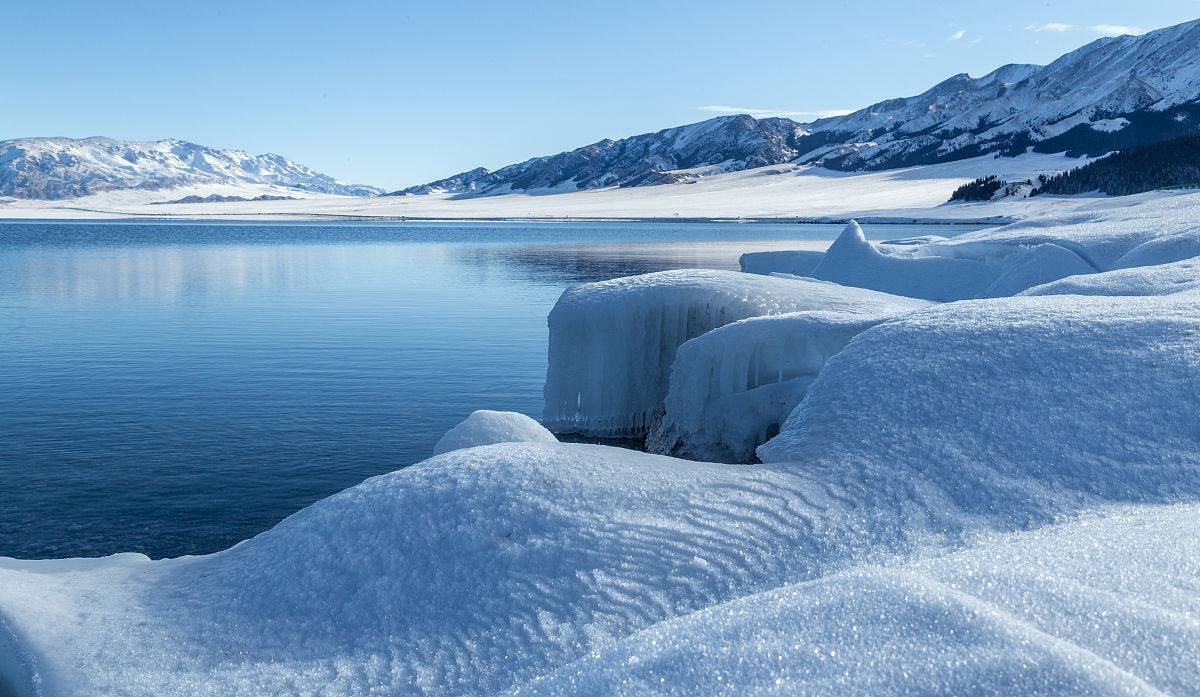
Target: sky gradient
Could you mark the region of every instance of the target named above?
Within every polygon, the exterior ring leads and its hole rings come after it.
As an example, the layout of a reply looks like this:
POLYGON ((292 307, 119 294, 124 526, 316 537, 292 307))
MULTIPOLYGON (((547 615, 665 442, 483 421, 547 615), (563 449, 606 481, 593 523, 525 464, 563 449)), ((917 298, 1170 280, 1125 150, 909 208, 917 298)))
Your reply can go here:
POLYGON ((1105 34, 1150 30, 1200 17, 1200 0, 1005 1, 1002 5, 952 2, 622 2, 466 2, 453 3, 357 2, 71 2, 17 3, 5 0, 6 52, 10 58, 3 84, 0 138, 101 135, 132 140, 179 138, 215 147, 281 154, 343 180, 395 189, 481 166, 492 168, 610 138, 618 138, 732 113, 785 114, 802 121, 891 98, 915 94, 958 72, 982 75, 1007 62, 1044 63, 1105 34))

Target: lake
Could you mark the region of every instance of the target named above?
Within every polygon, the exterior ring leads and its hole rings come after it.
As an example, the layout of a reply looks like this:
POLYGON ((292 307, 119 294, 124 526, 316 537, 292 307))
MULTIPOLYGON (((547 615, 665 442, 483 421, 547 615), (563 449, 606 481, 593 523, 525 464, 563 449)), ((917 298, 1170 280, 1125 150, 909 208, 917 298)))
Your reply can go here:
MULTIPOLYGON (((134 550, 156 558, 214 552, 265 530, 293 512, 369 477, 426 459, 439 437, 474 409, 513 410, 540 417, 546 364, 546 316, 563 289, 574 283, 675 268, 737 268, 741 252, 824 247, 841 229, 834 225, 662 223, 201 223, 127 222, 0 222, 0 556, 32 558, 91 556, 134 550)), ((976 227, 866 226, 872 239, 960 233, 976 227)))

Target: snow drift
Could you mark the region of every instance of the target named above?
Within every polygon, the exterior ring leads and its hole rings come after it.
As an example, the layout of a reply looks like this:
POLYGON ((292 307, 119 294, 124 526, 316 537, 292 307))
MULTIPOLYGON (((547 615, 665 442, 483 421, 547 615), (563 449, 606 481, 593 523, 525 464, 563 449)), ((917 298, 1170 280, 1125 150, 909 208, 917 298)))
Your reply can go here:
POLYGON ((868 565, 817 580, 762 592, 651 627, 513 692, 517 695, 839 695, 871 697, 882 695, 1084 695, 1191 694, 1200 677, 1196 646, 1200 641, 1195 594, 1189 590, 1200 571, 1195 520, 1200 508, 1192 506, 1122 509, 1110 515, 1028 533, 998 536, 958 552, 888 567, 868 565), (1185 531, 1174 550, 1166 541, 1181 529, 1185 531))
POLYGON ((926 238, 873 244, 867 240, 857 222, 851 221, 825 253, 817 257, 810 252, 766 252, 743 256, 742 270, 753 273, 788 271, 849 286, 868 288, 898 295, 935 301, 950 301, 971 298, 1008 296, 1031 287, 1072 275, 1094 273, 1097 269, 1069 248, 1049 241, 1023 244, 1008 240, 981 240, 969 242, 960 239, 926 238))
POLYGON ((1102 202, 1101 211, 1040 218, 997 228, 972 232, 950 239, 930 237, 874 243, 867 241, 859 226, 852 221, 819 259, 810 252, 764 252, 742 257, 742 269, 754 273, 772 273, 791 269, 809 277, 909 297, 943 301, 1011 296, 1070 276, 1086 276, 1121 269, 1186 261, 1200 256, 1200 243, 1194 213, 1197 202, 1195 195, 1170 197, 1124 207, 1114 202, 1102 202))
POLYGON ((477 410, 445 434, 434 447, 433 454, 438 455, 458 449, 510 442, 558 442, 554 435, 533 419, 521 413, 484 410, 477 410))
POLYGON ((830 361, 776 438, 757 449, 763 462, 804 462, 805 466, 842 470, 885 459, 897 468, 920 474, 944 492, 947 506, 978 516, 998 508, 1014 519, 1036 520, 1073 497, 1122 501, 1166 501, 1190 491, 1200 472, 1200 294, 1183 293, 1161 296, 1115 298, 1056 295, 955 303, 907 315, 861 333, 830 361), (1058 482, 1053 491, 1040 488, 1047 481, 1058 482))

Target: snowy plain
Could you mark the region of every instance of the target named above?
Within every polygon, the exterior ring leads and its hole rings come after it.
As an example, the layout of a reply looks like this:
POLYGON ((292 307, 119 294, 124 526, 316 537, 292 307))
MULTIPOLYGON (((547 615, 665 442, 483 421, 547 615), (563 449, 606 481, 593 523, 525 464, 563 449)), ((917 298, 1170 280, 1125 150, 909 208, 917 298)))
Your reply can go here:
MULTIPOLYGON (((433 194, 364 198, 307 193, 281 187, 204 185, 160 191, 122 190, 57 201, 0 199, 0 218, 65 219, 100 218, 270 219, 578 219, 771 219, 840 220, 848 218, 883 221, 1007 222, 1069 211, 1104 208, 1114 204, 1106 196, 1040 197, 979 203, 946 204, 954 189, 978 177, 993 174, 1009 180, 1024 180, 1077 167, 1088 161, 1059 154, 1028 154, 1013 158, 981 157, 947 163, 878 172, 840 172, 820 167, 787 164, 710 175, 680 184, 565 192, 561 189, 480 196, 433 194), (162 205, 190 194, 254 197, 265 194, 301 197, 291 200, 162 205)), ((1151 199, 1174 194, 1155 192, 1137 198, 1151 199)))
MULTIPOLYGON (((574 287, 560 300, 559 324, 579 326, 595 313, 626 314, 590 340, 606 350, 566 350, 552 332, 546 406, 576 401, 572 419, 644 429, 648 402, 682 410, 673 436, 694 442, 690 457, 714 454, 724 428, 746 436, 743 420, 692 419, 733 396, 741 407, 773 403, 784 384, 797 405, 757 444, 758 465, 698 462, 595 445, 519 441, 459 449, 366 482, 304 509, 263 534, 214 555, 153 561, 139 555, 51 561, 0 560, 0 695, 304 694, 921 695, 1195 695, 1200 681, 1200 301, 1193 264, 1200 251, 1200 194, 1132 198, 956 237, 868 243, 852 223, 810 271, 818 278, 685 272, 574 287), (648 372, 633 386, 584 401, 581 388, 618 373, 621 344, 648 372), (651 336, 660 350, 639 356, 651 336)), ((489 428, 463 427, 464 443, 546 439, 539 430, 488 416, 489 428)))

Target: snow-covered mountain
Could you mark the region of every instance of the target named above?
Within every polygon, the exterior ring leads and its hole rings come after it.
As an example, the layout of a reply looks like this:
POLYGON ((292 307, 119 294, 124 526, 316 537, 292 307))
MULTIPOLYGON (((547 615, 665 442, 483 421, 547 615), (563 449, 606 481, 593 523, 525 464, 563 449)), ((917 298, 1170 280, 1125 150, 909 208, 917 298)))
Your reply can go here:
POLYGON ((1101 38, 1044 66, 1009 64, 977 79, 961 73, 914 97, 887 100, 853 113, 803 124, 784 118, 755 119, 747 115, 731 116, 614 141, 607 139, 569 152, 532 159, 494 171, 479 168, 395 194, 454 193, 473 195, 538 190, 568 190, 675 183, 701 176, 796 161, 841 170, 875 170, 964 159, 989 153, 1010 156, 1028 151, 1094 155, 1198 132, 1200 123, 1200 19, 1143 35, 1101 38))
POLYGON ((441 180, 403 190, 395 194, 414 194, 456 192, 505 192, 513 190, 550 189, 566 185, 565 190, 674 183, 707 174, 742 170, 790 161, 801 153, 794 148, 796 138, 805 133, 797 123, 785 118, 755 119, 746 115, 719 118, 615 141, 608 139, 571 151, 548 157, 539 157, 494 171, 479 168, 441 180))
POLYGON ((884 101, 848 115, 820 120, 804 126, 809 135, 801 140, 802 159, 838 169, 877 169, 965 158, 989 152, 1012 156, 1032 147, 1039 152, 1072 152, 1092 155, 1196 132, 1200 125, 1200 19, 1143 35, 1101 38, 1044 66, 1009 64, 978 79, 960 73, 915 97, 884 101))
POLYGON ((100 137, 82 139, 56 138, 29 138, 0 141, 0 196, 30 199, 61 199, 120 189, 162 190, 202 184, 248 185, 268 185, 308 192, 360 196, 373 196, 383 192, 375 187, 347 184, 278 155, 270 154, 255 156, 242 151, 215 149, 174 139, 151 142, 129 142, 100 137))

